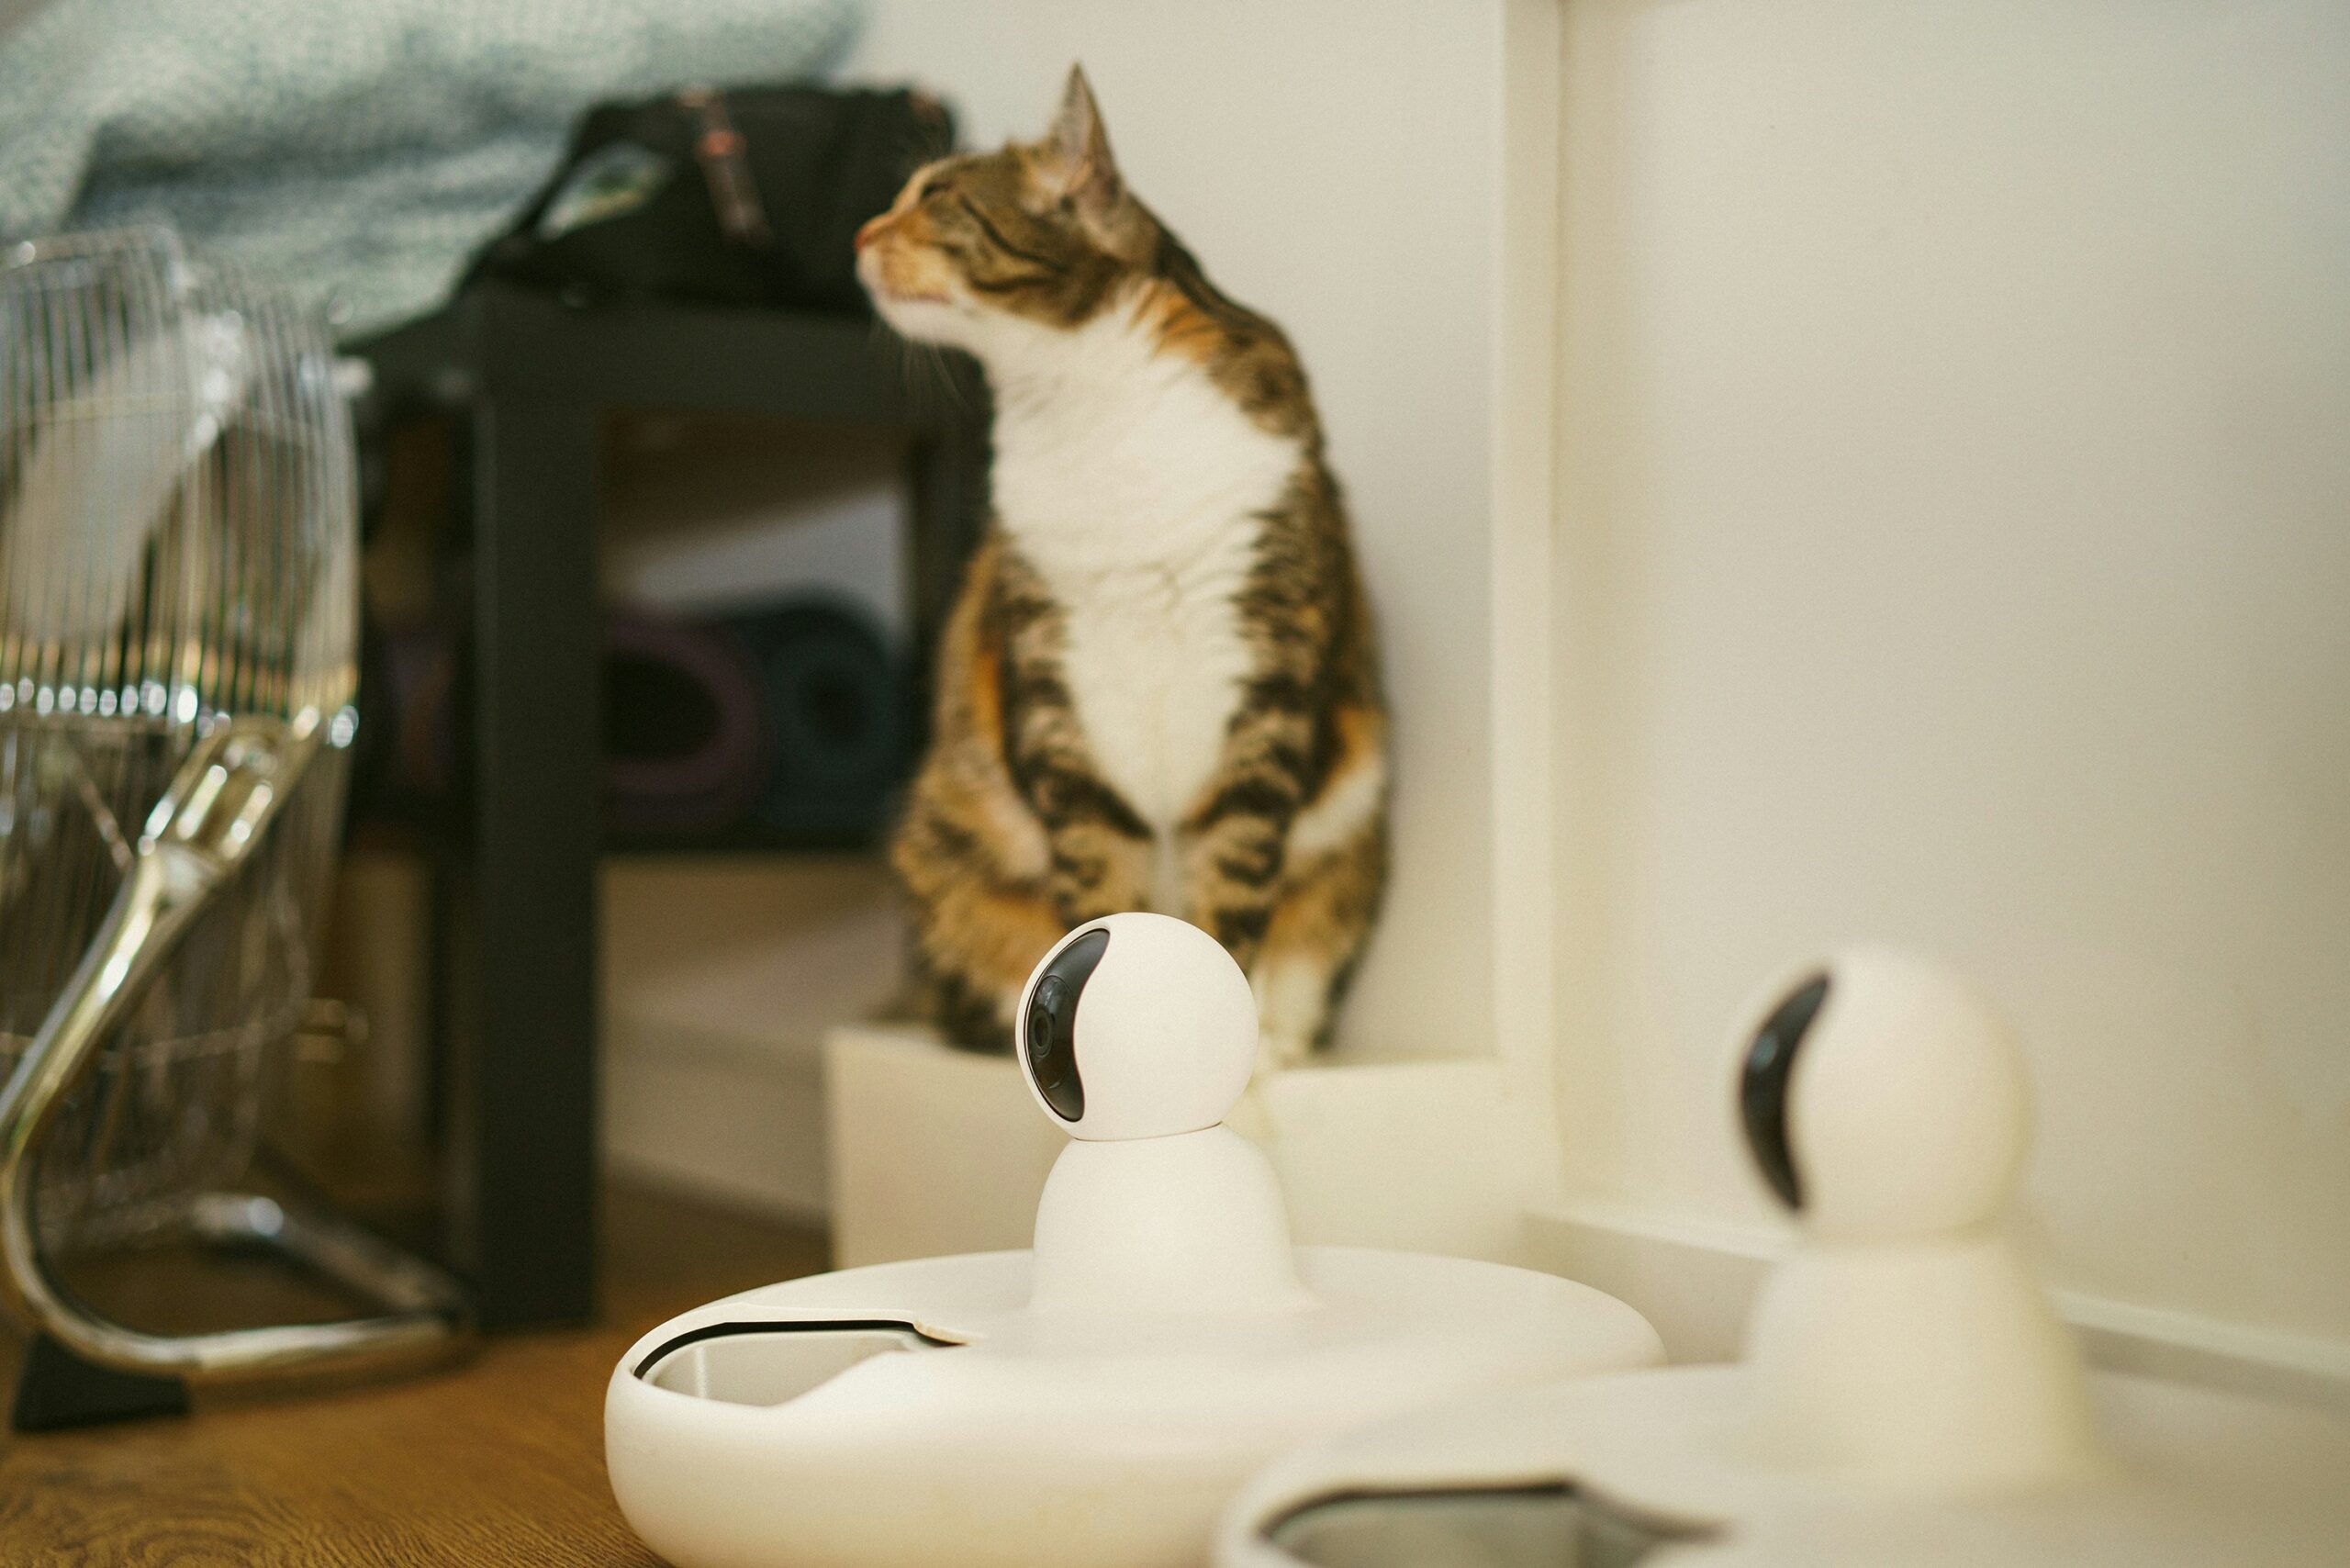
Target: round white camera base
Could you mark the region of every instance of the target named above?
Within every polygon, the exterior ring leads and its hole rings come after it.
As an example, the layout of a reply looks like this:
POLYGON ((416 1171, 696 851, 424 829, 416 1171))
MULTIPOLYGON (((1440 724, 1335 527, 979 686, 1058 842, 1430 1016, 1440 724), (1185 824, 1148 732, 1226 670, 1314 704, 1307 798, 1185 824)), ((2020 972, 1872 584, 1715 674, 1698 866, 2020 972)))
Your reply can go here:
POLYGON ((2327 1568, 2350 1560, 2350 1432, 2313 1413, 2154 1380, 2101 1374, 2088 1380, 2101 1462, 2060 1483, 1956 1493, 1797 1469, 1750 1444, 1760 1394, 1745 1367, 1706 1365, 1612 1375, 1456 1400, 1305 1447, 1268 1467, 1236 1499, 1218 1531, 1215 1568, 1416 1568, 1431 1562, 1474 1562, 1485 1568, 2327 1568))
POLYGON ((1662 1347, 1637 1311, 1586 1286, 1494 1263, 1364 1249, 1292 1247, 1279 1187, 1264 1157, 1218 1121, 1245 1086, 1257 1039, 1253 1001, 1237 966, 1203 933, 1162 916, 1121 915, 1078 929, 1040 965, 1023 1006, 1019 1047, 1041 1110, 1072 1134, 1039 1202, 1034 1249, 897 1262, 780 1283, 695 1309, 648 1332, 612 1372, 605 1405, 608 1470, 623 1515, 653 1549, 681 1568, 1189 1568, 1203 1560, 1218 1512, 1248 1474, 1298 1444, 1465 1392, 1656 1364, 1662 1347))
POLYGON ((614 1370, 606 1399, 607 1464, 623 1515, 651 1547, 680 1568, 900 1568, 903 1565, 1110 1568, 1198 1563, 1220 1507, 1248 1473, 1300 1442, 1470 1390, 1657 1362, 1662 1351, 1645 1319, 1611 1297, 1556 1278, 1494 1264, 1367 1249, 1304 1248, 1295 1254, 1299 1297, 1268 1312, 1144 1314, 1035 1308, 1033 1254, 1019 1252, 913 1260, 789 1282, 695 1309, 647 1333, 614 1370))

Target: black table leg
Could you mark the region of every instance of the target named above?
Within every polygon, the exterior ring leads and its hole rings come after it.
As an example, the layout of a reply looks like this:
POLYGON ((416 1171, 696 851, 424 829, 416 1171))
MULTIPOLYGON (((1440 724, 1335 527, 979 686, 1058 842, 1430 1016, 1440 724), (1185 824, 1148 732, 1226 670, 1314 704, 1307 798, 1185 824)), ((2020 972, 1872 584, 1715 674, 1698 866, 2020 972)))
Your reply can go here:
POLYGON ((485 1327, 582 1321, 595 1311, 597 1162, 597 870, 600 812, 599 683, 596 569, 597 418, 589 406, 507 398, 483 398, 473 412, 475 566, 470 689, 475 775, 464 796, 467 819, 446 871, 441 946, 454 1102, 448 1128, 451 1261, 471 1281, 485 1327))
POLYGON ((583 310, 491 286, 472 290, 442 313, 365 344, 387 418, 457 416, 469 423, 473 656, 459 718, 476 767, 460 812, 437 850, 432 986, 438 1142, 446 1151, 447 1260, 472 1282, 486 1327, 577 1322, 594 1311, 597 1097, 596 866, 600 836, 599 650, 594 541, 598 409, 628 408, 842 423, 901 431, 910 440, 913 505, 911 575, 917 684, 926 691, 936 639, 984 514, 988 434, 986 386, 972 362, 947 356, 948 385, 912 397, 897 360, 863 320, 811 313, 709 310, 650 304, 583 310))

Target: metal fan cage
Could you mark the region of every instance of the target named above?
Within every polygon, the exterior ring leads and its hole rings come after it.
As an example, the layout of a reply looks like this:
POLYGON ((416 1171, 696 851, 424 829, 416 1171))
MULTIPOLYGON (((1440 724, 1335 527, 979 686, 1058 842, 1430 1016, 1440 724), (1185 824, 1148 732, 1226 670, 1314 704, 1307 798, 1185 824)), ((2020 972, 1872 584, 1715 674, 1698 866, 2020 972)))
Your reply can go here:
POLYGON ((249 865, 216 897, 50 1127, 39 1149, 38 1211, 42 1245, 52 1251, 121 1242, 172 1225, 194 1197, 239 1175, 254 1153, 266 1072, 306 1014, 341 812, 356 676, 356 487, 352 440, 330 347, 317 321, 285 294, 188 255, 170 231, 151 230, 22 244, 0 255, 0 1081, 12 1073, 104 921, 156 802, 196 743, 229 719, 261 716, 324 740, 249 865))

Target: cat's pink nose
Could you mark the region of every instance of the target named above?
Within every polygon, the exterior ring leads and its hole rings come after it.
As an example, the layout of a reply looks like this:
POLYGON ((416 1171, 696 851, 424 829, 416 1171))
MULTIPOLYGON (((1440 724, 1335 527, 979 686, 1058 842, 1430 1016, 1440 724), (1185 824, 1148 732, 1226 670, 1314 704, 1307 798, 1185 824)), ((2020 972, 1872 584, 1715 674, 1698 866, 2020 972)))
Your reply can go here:
POLYGON ((861 254, 875 239, 888 220, 889 215, 883 214, 868 220, 861 226, 855 238, 855 250, 861 254))

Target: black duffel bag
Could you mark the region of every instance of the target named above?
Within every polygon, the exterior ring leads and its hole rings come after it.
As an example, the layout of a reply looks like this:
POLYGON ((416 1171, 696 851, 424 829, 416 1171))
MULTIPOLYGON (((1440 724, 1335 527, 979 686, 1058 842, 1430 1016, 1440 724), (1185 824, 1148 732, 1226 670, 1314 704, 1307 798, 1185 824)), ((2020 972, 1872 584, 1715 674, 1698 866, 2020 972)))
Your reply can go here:
POLYGON ((952 148, 953 119, 939 101, 914 91, 840 90, 809 86, 750 86, 722 90, 700 88, 591 110, 576 128, 562 167, 508 231, 476 256, 464 282, 491 278, 579 301, 656 298, 713 305, 862 311, 867 308, 855 275, 854 235, 864 221, 887 208, 913 168, 952 148))

